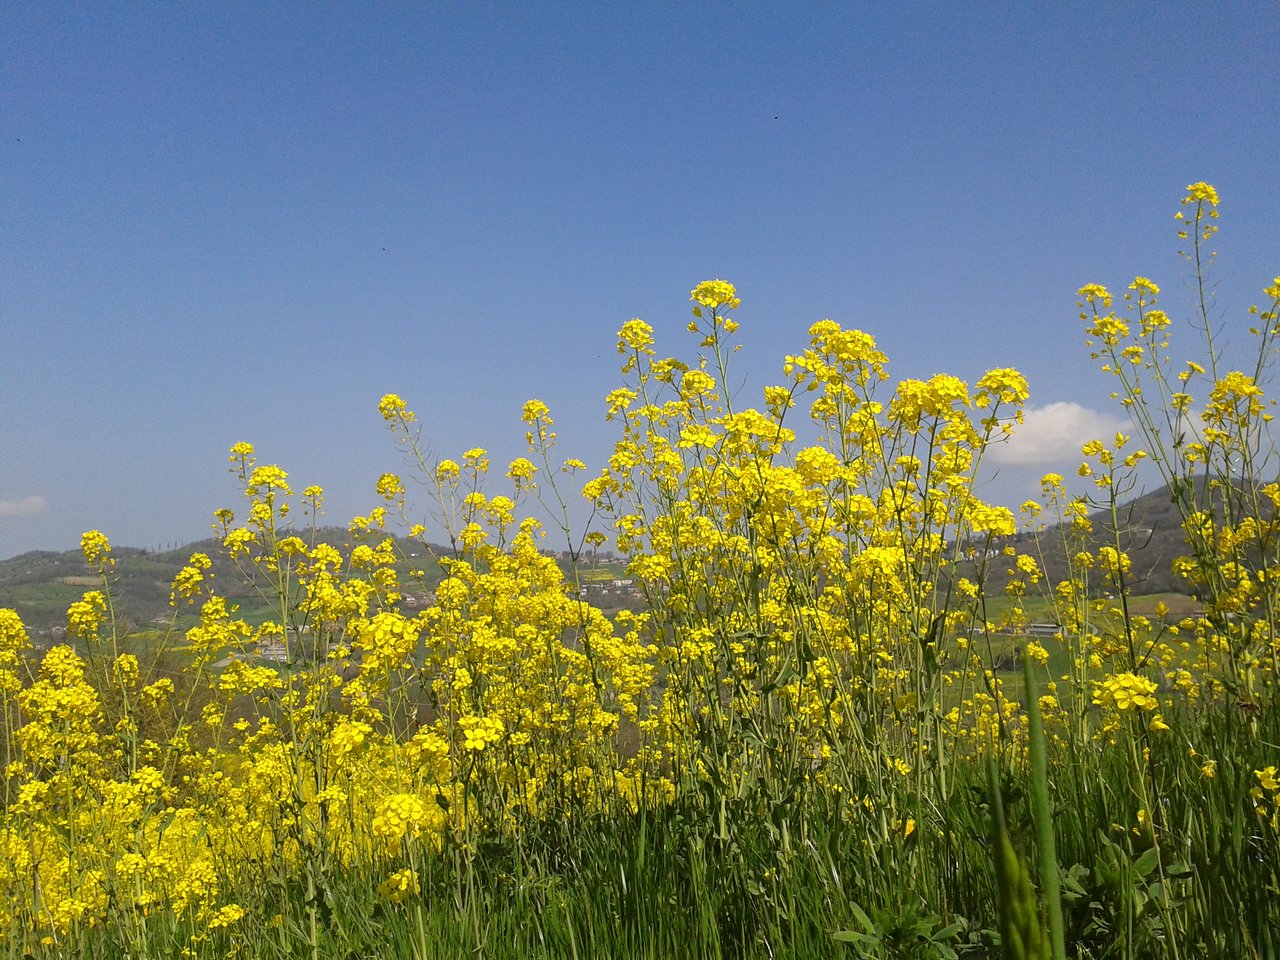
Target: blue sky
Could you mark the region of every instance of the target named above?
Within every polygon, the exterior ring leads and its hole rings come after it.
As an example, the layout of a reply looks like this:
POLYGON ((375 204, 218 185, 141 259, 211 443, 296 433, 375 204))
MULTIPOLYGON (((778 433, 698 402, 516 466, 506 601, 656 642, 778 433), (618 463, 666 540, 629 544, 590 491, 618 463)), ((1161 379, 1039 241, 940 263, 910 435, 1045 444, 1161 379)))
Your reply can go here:
POLYGON ((632 315, 656 326, 661 351, 688 354, 688 290, 701 279, 725 277, 739 286, 747 396, 777 379, 782 355, 803 348, 807 326, 824 316, 874 333, 899 377, 1019 366, 1032 381, 1035 428, 988 487, 991 497, 1017 503, 1042 471, 1075 467, 1071 445, 1117 420, 1083 346, 1073 292, 1088 280, 1121 286, 1138 273, 1161 281, 1175 316, 1187 302, 1172 216, 1186 183, 1210 180, 1224 197, 1217 286, 1223 319, 1236 324, 1280 266, 1280 41, 1271 4, 724 4, 621 5, 31 4, 10 2, 0 12, 0 556, 74 546, 84 528, 102 528, 116 543, 152 547, 204 536, 213 510, 242 500, 225 470, 227 447, 247 439, 301 485, 323 484, 333 523, 374 507, 376 476, 403 464, 375 409, 383 392, 399 392, 421 415, 432 449, 444 456, 481 444, 500 462, 522 452, 521 403, 539 396, 556 415, 563 452, 599 465, 613 442, 601 399, 619 381, 613 334, 632 315))

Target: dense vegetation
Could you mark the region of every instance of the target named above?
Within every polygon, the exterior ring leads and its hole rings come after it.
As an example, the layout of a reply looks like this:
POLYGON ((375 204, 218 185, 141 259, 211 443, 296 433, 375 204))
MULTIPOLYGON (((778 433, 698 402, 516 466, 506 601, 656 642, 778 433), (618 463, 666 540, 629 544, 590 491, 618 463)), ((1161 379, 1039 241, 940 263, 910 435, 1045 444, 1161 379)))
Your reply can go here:
MULTIPOLYGON (((550 411, 535 399, 524 406, 529 452, 505 469, 504 493, 492 493, 485 450, 428 461, 406 402, 388 393, 379 409, 433 493, 434 529, 414 523, 400 476, 378 481, 384 505, 352 522, 347 550, 315 535, 322 490, 291 491, 286 472, 237 443, 230 458, 246 494, 245 511, 219 510, 219 551, 265 589, 273 613, 251 624, 225 600, 209 554, 196 551, 171 582, 172 602, 199 615, 179 636, 181 669, 139 656, 113 607, 120 568, 105 536, 86 532, 82 553, 96 584, 66 611, 71 642, 33 656, 21 617, 0 609, 0 739, 4 752, 0 925, 9 955, 337 957, 381 956, 1082 957, 1276 956, 1280 915, 1280 759, 1277 478, 1261 381, 1280 330, 1280 278, 1255 318, 1257 356, 1245 367, 1228 366, 1202 297, 1195 354, 1170 360, 1172 321, 1157 305, 1157 284, 1137 277, 1119 313, 1100 284, 1079 291, 1088 339, 1135 423, 1134 437, 1097 438, 1083 447, 1095 502, 1068 496, 1060 476, 1045 477, 1043 503, 1025 504, 1023 527, 1042 522, 1043 534, 1019 539, 1015 513, 975 496, 985 450, 1019 422, 1028 387, 1016 370, 994 368, 972 385, 946 374, 894 383, 872 337, 820 320, 754 409, 738 406, 727 388, 738 295, 729 283, 711 280, 693 289, 695 354, 688 362, 656 354, 651 327, 630 320, 618 334, 624 381, 605 401, 620 434, 608 466, 582 483, 584 463, 559 457, 550 411), (1120 505, 1143 460, 1159 470, 1183 546, 1171 570, 1200 606, 1194 618, 1131 603, 1139 584, 1120 505), (542 548, 542 525, 519 514, 522 501, 538 496, 575 552, 613 539, 647 602, 610 618, 542 548), (387 531, 399 518, 425 558, 429 538, 449 544, 428 604, 412 611, 401 601, 427 573, 387 531), (1058 633, 1025 641, 1019 682, 994 669, 1022 632, 1035 596, 1058 633), (567 487, 581 485, 598 526, 573 534, 567 487)), ((1197 278, 1204 279, 1219 201, 1212 186, 1193 184, 1179 214, 1197 278)))
MULTIPOLYGON (((194 552, 211 558, 206 576, 216 581, 219 593, 237 608, 238 616, 255 625, 272 618, 279 604, 272 596, 273 585, 252 565, 238 564, 221 550, 221 539, 208 539, 172 549, 152 550, 114 546, 111 590, 116 628, 127 630, 134 640, 142 633, 160 641, 176 629, 184 631, 198 621, 198 608, 172 603, 172 582, 194 552)), ((67 607, 89 587, 97 586, 97 577, 87 576, 81 550, 63 552, 33 551, 0 561, 0 606, 15 610, 21 617, 35 647, 42 648, 67 639, 67 607)), ((424 552, 422 544, 393 535, 397 573, 406 587, 402 604, 410 607, 428 598, 445 575, 433 556, 450 553, 448 548, 430 544, 424 552)), ((589 551, 573 559, 556 550, 558 561, 571 579, 573 566, 581 567, 577 574, 606 609, 624 605, 629 597, 609 586, 612 580, 625 577, 625 565, 607 551, 589 551)), ((308 532, 309 541, 347 552, 357 543, 347 528, 322 526, 308 532)))

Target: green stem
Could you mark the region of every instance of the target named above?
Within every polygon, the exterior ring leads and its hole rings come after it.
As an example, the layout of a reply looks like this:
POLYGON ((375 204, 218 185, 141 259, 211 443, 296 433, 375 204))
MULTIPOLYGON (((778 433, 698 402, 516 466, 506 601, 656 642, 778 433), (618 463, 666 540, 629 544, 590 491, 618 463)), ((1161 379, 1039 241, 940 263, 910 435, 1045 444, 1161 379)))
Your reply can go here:
POLYGON ((1054 960, 1066 960, 1065 937, 1052 813, 1049 795, 1045 744, 1038 699, 1038 691, 1030 659, 1023 650, 1023 662, 1026 691, 1026 706, 1029 723, 1029 744, 1032 780, 1032 799, 1039 857, 1039 868, 1042 894, 1047 906, 1050 943, 1054 960))

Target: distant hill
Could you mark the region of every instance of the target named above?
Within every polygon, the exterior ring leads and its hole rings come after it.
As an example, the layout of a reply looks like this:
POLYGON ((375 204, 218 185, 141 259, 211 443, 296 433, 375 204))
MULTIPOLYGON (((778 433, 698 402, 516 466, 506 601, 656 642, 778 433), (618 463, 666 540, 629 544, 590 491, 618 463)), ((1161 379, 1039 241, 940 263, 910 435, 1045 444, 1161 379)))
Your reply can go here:
MULTIPOLYGON (((239 615, 252 623, 279 617, 269 598, 233 563, 227 559, 219 541, 206 538, 166 552, 115 546, 111 589, 118 617, 133 629, 156 627, 172 622, 176 609, 169 604, 172 581, 194 551, 208 554, 213 562, 214 584, 219 593, 240 606, 239 615)), ((78 550, 63 552, 33 551, 0 562, 0 607, 16 608, 32 634, 46 642, 60 639, 65 628, 67 607, 95 585, 78 550)), ((1167 486, 1128 501, 1119 511, 1120 544, 1131 556, 1133 594, 1187 593, 1187 585, 1172 573, 1173 559, 1188 553, 1180 518, 1167 486)), ((1013 540, 1019 551, 1038 554, 1050 585, 1066 578, 1067 567, 1062 548, 1062 529, 1052 526, 1041 531, 1019 533, 1013 540)), ((421 544, 397 537, 403 560, 398 566, 408 594, 425 594, 435 589, 442 575, 437 565, 422 555, 421 544), (409 575, 413 568, 423 568, 425 575, 420 583, 409 575)), ((1099 510, 1090 515, 1094 527, 1088 549, 1115 542, 1110 514, 1099 510)), ((317 530, 317 541, 329 543, 345 551, 354 541, 347 529, 334 527, 317 530)), ((624 563, 609 559, 596 573, 598 577, 621 576, 624 563)), ((198 609, 184 604, 176 610, 180 627, 195 620, 198 609)), ((448 555, 448 547, 431 547, 437 556, 448 555)), ((998 577, 990 584, 993 591, 1003 590, 998 577)))
MULTIPOLYGON (((1120 548, 1129 554, 1132 566, 1131 576, 1132 592, 1139 595, 1157 593, 1188 593, 1188 584, 1172 571, 1174 559, 1189 554, 1180 514, 1169 487, 1163 486, 1120 506, 1114 524, 1108 511, 1100 510, 1088 515, 1094 527, 1087 548, 1094 553, 1102 545, 1115 545, 1118 527, 1120 548)), ((1062 547, 1062 529, 1054 526, 1038 532, 1019 534, 1017 546, 1027 552, 1028 539, 1037 545, 1047 579, 1054 584, 1067 576, 1067 566, 1062 547)), ((1205 502, 1204 487, 1199 486, 1196 498, 1198 502, 1205 502)))
MULTIPOLYGON (((117 616, 131 630, 163 629, 176 619, 182 629, 198 620, 198 606, 182 603, 176 608, 170 604, 171 585, 176 575, 195 551, 207 554, 211 558, 214 590, 239 607, 237 615, 252 624, 281 619, 277 601, 264 583, 252 581, 253 565, 245 561, 243 570, 227 558, 220 541, 210 538, 164 552, 114 546, 111 555, 116 561, 111 574, 111 593, 117 616)), ((0 608, 15 608, 38 644, 58 643, 65 635, 67 607, 100 582, 90 575, 79 549, 65 552, 33 551, 0 562, 0 608)), ((396 564, 408 608, 428 598, 443 577, 442 570, 418 542, 395 536, 402 560, 396 564), (412 570, 422 570, 422 578, 412 576, 412 570)), ((315 531, 315 542, 332 544, 346 556, 355 539, 345 528, 329 527, 315 531)), ((598 566, 592 561, 591 575, 608 579, 622 576, 625 564, 609 554, 601 554, 598 566)), ((632 602, 617 597, 598 595, 592 601, 607 609, 632 602)), ((451 555, 450 548, 433 545, 429 549, 436 557, 451 555)), ((572 565, 564 556, 557 557, 562 569, 572 565)), ((309 541, 310 531, 294 531, 309 541)), ((383 537, 374 535, 365 542, 379 542, 383 537)))
MULTIPOLYGON (((248 575, 227 559, 219 540, 205 539, 166 552, 114 546, 111 555, 116 560, 111 576, 111 592, 118 617, 134 629, 171 622, 176 612, 169 600, 173 579, 195 551, 205 553, 212 559, 215 590, 240 606, 239 615, 253 623, 272 617, 272 608, 248 575)), ((66 623, 67 606, 99 583, 87 569, 79 550, 63 552, 33 551, 0 562, 0 607, 15 608, 33 635, 58 640, 66 623)), ((397 537, 397 544, 406 560, 398 565, 409 593, 431 591, 442 576, 435 562, 426 562, 421 544, 397 537), (425 576, 420 586, 408 574, 416 566, 423 568, 425 576)), ((354 541, 348 530, 335 527, 318 529, 315 539, 343 549, 354 541)), ((180 624, 195 620, 199 609, 182 603, 176 610, 180 624)), ((437 555, 447 554, 447 548, 433 548, 437 555)))

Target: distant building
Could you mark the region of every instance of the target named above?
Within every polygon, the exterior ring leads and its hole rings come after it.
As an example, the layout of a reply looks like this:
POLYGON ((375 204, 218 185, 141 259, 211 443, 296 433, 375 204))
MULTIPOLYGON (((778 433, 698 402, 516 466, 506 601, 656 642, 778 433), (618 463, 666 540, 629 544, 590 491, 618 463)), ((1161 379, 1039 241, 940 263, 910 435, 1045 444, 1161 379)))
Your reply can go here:
POLYGON ((1062 632, 1062 628, 1059 624, 1051 623, 1032 623, 1026 625, 1021 632, 1027 636, 1038 637, 1053 637, 1062 632))
POLYGON ((287 658, 287 651, 286 646, 282 639, 262 644, 259 647, 259 655, 262 660, 281 663, 286 662, 287 658))

